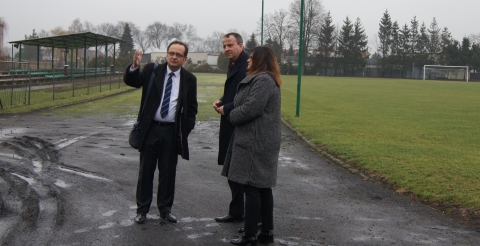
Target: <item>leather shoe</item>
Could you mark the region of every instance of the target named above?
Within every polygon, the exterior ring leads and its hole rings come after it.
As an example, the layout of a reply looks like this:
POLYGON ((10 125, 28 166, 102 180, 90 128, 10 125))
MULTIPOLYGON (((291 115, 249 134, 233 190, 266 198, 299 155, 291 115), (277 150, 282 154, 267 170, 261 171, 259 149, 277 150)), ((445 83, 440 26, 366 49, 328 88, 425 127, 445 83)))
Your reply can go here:
POLYGON ((264 244, 273 243, 274 241, 273 232, 271 230, 263 231, 263 230, 258 234, 257 238, 258 242, 264 244))
POLYGON ((240 238, 236 239, 232 239, 231 242, 232 244, 237 245, 245 245, 249 244, 252 245, 256 245, 257 241, 256 237, 254 235, 252 236, 248 236, 244 235, 240 238))
POLYGON ((221 217, 219 217, 215 218, 215 221, 220 222, 226 223, 229 222, 238 222, 243 221, 243 218, 236 218, 228 214, 228 215, 221 217))
POLYGON ((170 222, 175 223, 177 223, 177 221, 176 217, 169 212, 164 212, 166 213, 161 213, 161 218, 165 219, 170 222))
MULTIPOLYGON (((244 233, 245 231, 243 226, 241 229, 240 227, 237 231, 240 233, 244 233)), ((258 229, 261 229, 262 225, 262 222, 258 223, 258 229)))
POLYGON ((138 224, 143 224, 146 220, 146 214, 140 213, 139 212, 135 218, 134 217, 134 222, 138 224))

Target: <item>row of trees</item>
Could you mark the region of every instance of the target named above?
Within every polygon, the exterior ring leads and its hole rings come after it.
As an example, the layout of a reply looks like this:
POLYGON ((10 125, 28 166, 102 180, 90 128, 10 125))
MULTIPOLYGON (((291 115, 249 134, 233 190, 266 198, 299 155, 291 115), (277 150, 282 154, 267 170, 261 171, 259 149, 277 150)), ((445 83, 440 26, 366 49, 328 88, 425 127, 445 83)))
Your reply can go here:
MULTIPOLYGON (((304 33, 300 34, 300 0, 293 0, 288 10, 281 9, 264 16, 264 31, 265 45, 271 46, 280 60, 284 61, 287 72, 293 70, 292 65, 296 60, 299 37, 303 35, 304 64, 311 69, 307 72, 326 75, 351 75, 365 67, 370 56, 376 60, 382 76, 387 76, 394 71, 400 71, 404 78, 413 65, 420 66, 428 64, 451 65, 467 65, 478 70, 480 59, 480 34, 465 38, 460 42, 452 38, 448 28, 440 28, 434 17, 428 29, 425 23, 421 23, 414 17, 409 24, 400 26, 398 22, 392 20, 387 9, 380 20, 378 32, 370 43, 360 19, 356 17, 354 21, 347 16, 341 26, 334 25, 330 12, 326 13, 321 0, 305 0, 304 23, 304 33)), ((131 52, 135 46, 145 52, 152 50, 164 50, 170 41, 174 39, 179 39, 187 42, 192 52, 222 52, 221 40, 225 32, 215 31, 205 38, 198 37, 195 26, 175 22, 171 26, 156 20, 143 30, 134 23, 120 21, 116 24, 106 23, 95 25, 87 21, 82 22, 76 18, 66 30, 58 27, 48 32, 43 30, 25 38, 43 37, 88 31, 125 40, 116 54, 120 61, 125 57, 131 57, 131 52)), ((258 29, 250 35, 240 32, 244 38, 249 37, 245 46, 247 50, 257 45, 261 28, 260 23, 258 29)), ((42 55, 47 57, 49 50, 45 49, 42 55)), ((60 57, 63 52, 56 52, 60 57)), ((228 31, 238 31, 233 29, 228 31)))
POLYGON ((376 38, 375 43, 377 53, 373 56, 379 60, 378 65, 383 76, 387 76, 388 72, 399 71, 402 73, 402 77, 406 76, 407 71, 415 65, 423 67, 423 65, 439 65, 462 66, 468 65, 474 69, 480 68, 480 43, 472 44, 467 36, 460 42, 453 39, 447 27, 440 28, 434 17, 428 29, 424 23, 420 24, 414 16, 409 25, 405 24, 401 27, 397 21, 393 22, 387 9, 384 13, 380 21, 378 34, 376 38))

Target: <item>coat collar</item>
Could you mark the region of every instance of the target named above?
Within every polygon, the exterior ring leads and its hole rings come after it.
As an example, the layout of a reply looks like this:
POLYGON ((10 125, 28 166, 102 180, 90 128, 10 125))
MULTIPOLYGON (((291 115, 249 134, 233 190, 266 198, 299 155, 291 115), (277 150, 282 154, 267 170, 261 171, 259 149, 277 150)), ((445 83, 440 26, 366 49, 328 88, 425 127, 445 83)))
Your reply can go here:
POLYGON ((245 53, 245 55, 241 57, 241 58, 236 61, 235 60, 235 64, 232 70, 232 71, 227 73, 227 79, 231 77, 237 73, 240 67, 241 67, 246 63, 249 58, 249 55, 245 53))

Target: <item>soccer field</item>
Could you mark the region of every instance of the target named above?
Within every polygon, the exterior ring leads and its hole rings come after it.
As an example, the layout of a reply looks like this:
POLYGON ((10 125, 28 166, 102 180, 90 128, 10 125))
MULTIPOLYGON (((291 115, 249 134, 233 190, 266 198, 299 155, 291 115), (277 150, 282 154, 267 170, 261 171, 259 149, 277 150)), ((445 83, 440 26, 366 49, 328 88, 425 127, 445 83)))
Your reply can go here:
POLYGON ((300 116, 296 118, 297 76, 283 76, 284 82, 282 89, 282 112, 284 119, 290 123, 312 143, 332 153, 343 160, 351 162, 387 179, 396 186, 398 192, 411 192, 432 202, 440 202, 450 207, 459 206, 476 210, 480 208, 480 83, 364 78, 353 78, 306 76, 302 78, 301 91, 300 116))

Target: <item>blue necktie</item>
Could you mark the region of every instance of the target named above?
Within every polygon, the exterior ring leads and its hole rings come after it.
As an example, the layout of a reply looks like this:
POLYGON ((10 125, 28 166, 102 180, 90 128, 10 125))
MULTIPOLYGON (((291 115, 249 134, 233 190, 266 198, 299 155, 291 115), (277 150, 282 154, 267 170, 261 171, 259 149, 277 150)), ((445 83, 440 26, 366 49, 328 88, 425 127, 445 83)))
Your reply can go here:
POLYGON ((174 73, 172 72, 170 73, 169 74, 169 78, 168 78, 164 93, 164 97, 162 103, 161 110, 161 114, 162 118, 165 118, 168 114, 169 110, 169 106, 170 98, 172 87, 172 78, 174 75, 174 73))

